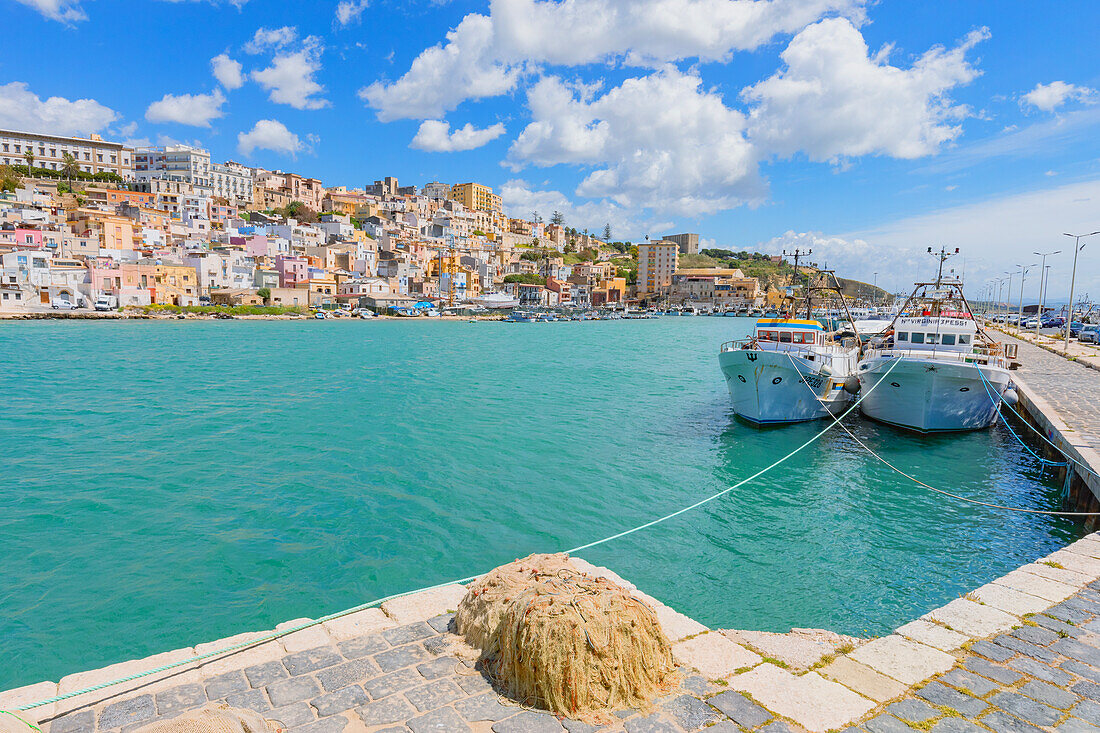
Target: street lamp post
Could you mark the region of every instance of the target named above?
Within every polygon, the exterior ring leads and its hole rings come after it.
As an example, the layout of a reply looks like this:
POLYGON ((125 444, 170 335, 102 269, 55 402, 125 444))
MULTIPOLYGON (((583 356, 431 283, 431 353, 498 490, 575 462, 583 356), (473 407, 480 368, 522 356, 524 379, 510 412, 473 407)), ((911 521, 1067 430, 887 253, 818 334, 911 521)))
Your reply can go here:
POLYGON ((1045 287, 1046 283, 1045 276, 1047 269, 1045 261, 1048 256, 1052 256, 1061 253, 1061 249, 1047 253, 1035 252, 1032 253, 1042 258, 1042 266, 1040 272, 1040 292, 1039 305, 1037 313, 1036 338, 1038 338, 1040 329, 1043 309, 1045 298, 1045 287))
POLYGON ((1084 246, 1079 243, 1082 238, 1095 235, 1100 234, 1100 230, 1085 234, 1077 235, 1066 233, 1064 235, 1075 239, 1073 267, 1071 277, 1071 284, 1069 302, 1064 341, 1064 350, 1068 352, 1068 343, 1070 336, 1071 325, 1073 321, 1073 304, 1076 268, 1078 253, 1084 246))
POLYGON ((1004 321, 1006 330, 1008 327, 1008 320, 1011 309, 1011 294, 1012 282, 1015 272, 1004 272, 1007 276, 1008 286, 1005 302, 1005 317, 1004 321))
POLYGON ((1023 322, 1022 313, 1024 298, 1024 282, 1028 271, 1035 266, 1034 262, 1033 264, 1025 266, 1017 264, 1020 269, 1021 274, 1020 293, 1018 316, 1018 319, 1016 325, 1018 334, 1022 333, 1023 329, 1023 322))

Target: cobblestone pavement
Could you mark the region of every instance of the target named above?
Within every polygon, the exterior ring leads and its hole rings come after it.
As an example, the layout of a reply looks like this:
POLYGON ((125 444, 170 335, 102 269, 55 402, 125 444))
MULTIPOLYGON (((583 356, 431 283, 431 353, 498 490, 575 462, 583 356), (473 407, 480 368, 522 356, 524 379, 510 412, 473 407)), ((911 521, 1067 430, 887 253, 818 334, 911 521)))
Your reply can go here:
MULTIPOLYGON (((522 707, 499 695, 477 668, 455 656, 450 624, 464 589, 456 585, 417 594, 218 657, 201 664, 33 709, 31 714, 46 733, 129 733, 137 727, 218 701, 254 710, 298 733, 448 732, 505 733, 586 733, 597 730, 650 733, 758 731, 762 733, 904 733, 915 730, 937 733, 1050 733, 1100 733, 1100 534, 1095 534, 1010 573, 903 626, 888 636, 831 647, 819 641, 828 635, 804 630, 789 635, 712 631, 646 595, 610 571, 573 559, 580 570, 607 577, 653 605, 681 666, 681 686, 646 710, 619 711, 612 724, 602 728, 522 707)), ((259 632, 109 667, 0 693, 0 708, 9 708, 87 687, 261 636, 259 632)))
POLYGON ((902 733, 916 729, 938 733, 976 733, 985 729, 1003 733, 1037 733, 1041 730, 1069 733, 1100 733, 1100 581, 1094 581, 1089 587, 1044 612, 1025 618, 1022 626, 973 644, 955 667, 895 702, 888 703, 880 713, 849 732, 902 733))
POLYGON ((1100 371, 1083 366, 1035 345, 1008 335, 1002 335, 1001 339, 1009 343, 1019 344, 1020 374, 1030 389, 1056 409, 1060 418, 1070 427, 1077 431, 1090 447, 1100 451, 1100 371))

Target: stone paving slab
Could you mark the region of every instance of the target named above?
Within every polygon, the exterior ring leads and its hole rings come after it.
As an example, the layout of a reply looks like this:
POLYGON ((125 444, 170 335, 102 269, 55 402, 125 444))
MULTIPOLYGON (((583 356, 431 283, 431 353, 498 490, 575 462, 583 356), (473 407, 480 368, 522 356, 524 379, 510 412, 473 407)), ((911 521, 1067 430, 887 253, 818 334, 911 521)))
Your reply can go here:
MULTIPOLYGON (((1093 535, 1009 574, 898 629, 896 633, 858 645, 848 653, 813 658, 819 650, 788 645, 777 635, 709 631, 652 598, 659 618, 668 620, 670 637, 687 633, 673 644, 681 678, 680 687, 645 710, 619 710, 613 725, 598 727, 524 707, 500 695, 472 662, 462 661, 451 652, 449 610, 457 606, 455 587, 357 615, 295 634, 165 676, 30 711, 45 733, 130 733, 136 727, 214 702, 250 708, 283 723, 291 733, 372 733, 382 731, 470 731, 476 733, 528 731, 636 733, 667 731, 814 733, 843 729, 845 733, 904 733, 915 730, 949 733, 1100 732, 1100 535, 1093 535), (790 652, 792 663, 758 653, 733 639, 755 639, 759 650, 790 652)), ((189 656, 193 652, 257 638, 260 634, 240 636, 85 673, 0 693, 0 705, 14 706, 189 656)), ((806 629, 789 638, 805 639, 806 629)))

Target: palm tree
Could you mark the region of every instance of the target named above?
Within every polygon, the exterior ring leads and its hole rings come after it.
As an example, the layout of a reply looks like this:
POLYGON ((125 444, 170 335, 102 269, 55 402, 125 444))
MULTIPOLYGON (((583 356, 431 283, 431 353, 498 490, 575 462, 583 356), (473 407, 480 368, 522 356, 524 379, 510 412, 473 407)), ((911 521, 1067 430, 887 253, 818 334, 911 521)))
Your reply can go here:
POLYGON ((27 177, 33 177, 32 170, 33 163, 34 159, 34 155, 30 147, 28 146, 23 156, 27 163, 27 177))
POLYGON ((64 153, 61 173, 68 178, 69 184, 69 189, 70 193, 74 193, 73 186, 73 177, 79 174, 80 169, 75 157, 69 153, 64 153))

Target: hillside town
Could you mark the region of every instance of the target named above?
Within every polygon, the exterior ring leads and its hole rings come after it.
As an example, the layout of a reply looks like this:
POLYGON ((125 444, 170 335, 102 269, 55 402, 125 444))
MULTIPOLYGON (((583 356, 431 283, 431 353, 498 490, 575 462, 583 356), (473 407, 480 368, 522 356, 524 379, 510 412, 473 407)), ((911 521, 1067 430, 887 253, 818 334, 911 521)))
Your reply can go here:
POLYGON ((635 243, 615 241, 609 224, 600 235, 573 227, 560 212, 533 213, 527 218, 507 217, 501 196, 478 182, 403 185, 390 176, 360 187, 331 186, 306 175, 212 160, 208 150, 184 144, 134 148, 93 135, 83 139, 0 129, 0 310, 10 312, 200 306, 217 305, 307 309, 363 308, 379 313, 427 302, 446 307, 503 299, 527 307, 595 308, 623 304, 688 304, 719 311, 758 307, 781 296, 735 267, 684 267, 684 260, 700 256, 698 234, 672 234, 635 243))

